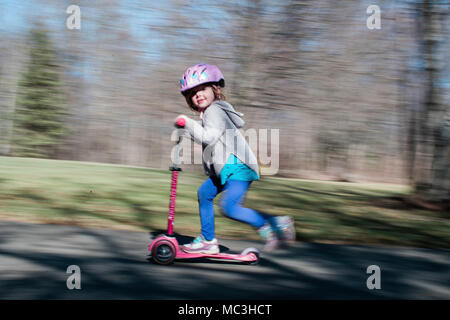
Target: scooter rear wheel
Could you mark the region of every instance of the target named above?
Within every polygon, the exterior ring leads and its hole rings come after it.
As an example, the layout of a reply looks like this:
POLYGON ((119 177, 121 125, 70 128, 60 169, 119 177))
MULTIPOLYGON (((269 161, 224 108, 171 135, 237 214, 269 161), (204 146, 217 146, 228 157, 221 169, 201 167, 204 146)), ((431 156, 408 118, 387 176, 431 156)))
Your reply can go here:
POLYGON ((163 265, 167 265, 171 264, 175 260, 176 254, 176 249, 174 245, 169 241, 164 239, 159 241, 153 246, 152 251, 152 259, 155 263, 163 265))
POLYGON ((252 254, 256 257, 256 260, 251 261, 247 262, 247 264, 252 265, 257 265, 259 263, 260 259, 260 253, 258 249, 254 248, 246 248, 241 254, 241 255, 245 255, 252 254))

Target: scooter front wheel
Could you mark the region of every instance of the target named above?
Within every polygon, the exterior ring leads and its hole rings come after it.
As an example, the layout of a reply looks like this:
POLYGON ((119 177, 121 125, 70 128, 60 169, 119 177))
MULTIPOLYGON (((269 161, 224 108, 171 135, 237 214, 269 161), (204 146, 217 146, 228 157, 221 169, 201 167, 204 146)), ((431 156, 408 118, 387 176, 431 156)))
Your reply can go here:
POLYGON ((175 259, 176 255, 176 249, 172 242, 163 239, 154 244, 154 245, 152 249, 152 259, 155 263, 163 265, 168 265, 172 263, 175 259))

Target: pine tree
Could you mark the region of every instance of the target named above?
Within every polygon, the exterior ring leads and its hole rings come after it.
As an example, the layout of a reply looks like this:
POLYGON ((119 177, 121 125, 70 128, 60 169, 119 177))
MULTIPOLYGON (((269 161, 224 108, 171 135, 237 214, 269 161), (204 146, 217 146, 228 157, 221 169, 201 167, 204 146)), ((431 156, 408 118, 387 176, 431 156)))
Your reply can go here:
POLYGON ((18 85, 18 94, 15 107, 12 156, 39 157, 47 158, 51 156, 60 140, 67 131, 63 123, 63 117, 66 113, 63 102, 59 76, 59 67, 56 61, 56 55, 45 28, 37 27, 31 31, 30 40, 31 45, 29 62, 25 71, 20 78, 18 85))

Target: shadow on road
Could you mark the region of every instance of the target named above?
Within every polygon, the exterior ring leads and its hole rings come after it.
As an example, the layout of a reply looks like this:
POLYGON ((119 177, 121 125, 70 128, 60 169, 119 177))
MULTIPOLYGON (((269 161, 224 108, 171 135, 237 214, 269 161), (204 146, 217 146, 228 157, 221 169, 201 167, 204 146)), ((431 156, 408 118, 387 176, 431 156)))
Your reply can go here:
MULTIPOLYGON (((146 233, 20 223, 0 221, 0 265, 1 299, 449 299, 449 251, 437 250, 298 243, 292 248, 263 255, 259 265, 253 266, 234 263, 222 263, 205 259, 194 261, 178 261, 169 267, 149 263, 147 247, 151 239, 146 233), (378 265, 381 270, 381 290, 369 290, 365 284, 369 275, 366 271, 369 265, 378 265), (81 270, 81 290, 69 290, 65 284, 69 276, 66 272, 69 265, 78 265, 81 270)), ((262 245, 257 242, 223 241, 230 247, 235 248, 262 245)), ((178 236, 181 244, 190 241, 193 237, 178 236)))

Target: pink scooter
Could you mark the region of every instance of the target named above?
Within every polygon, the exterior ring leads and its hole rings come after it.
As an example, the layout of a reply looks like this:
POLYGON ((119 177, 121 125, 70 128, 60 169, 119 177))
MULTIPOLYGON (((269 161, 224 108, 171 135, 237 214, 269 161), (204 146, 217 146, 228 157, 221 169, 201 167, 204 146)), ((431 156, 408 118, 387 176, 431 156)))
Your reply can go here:
POLYGON ((159 235, 151 242, 148 249, 151 253, 152 259, 155 263, 165 265, 173 263, 175 259, 185 259, 206 258, 238 261, 250 264, 256 264, 259 262, 260 254, 257 248, 247 248, 239 254, 220 253, 216 254, 186 253, 180 249, 178 242, 173 233, 173 227, 175 211, 176 187, 177 187, 178 173, 183 170, 177 166, 180 140, 177 141, 175 155, 176 159, 174 165, 170 169, 172 172, 171 191, 170 198, 167 233, 159 235))

